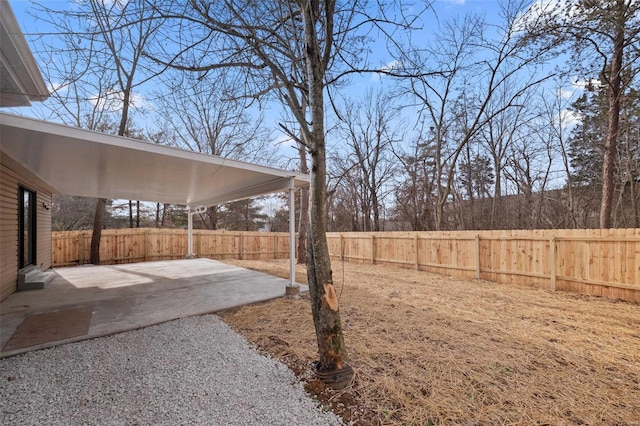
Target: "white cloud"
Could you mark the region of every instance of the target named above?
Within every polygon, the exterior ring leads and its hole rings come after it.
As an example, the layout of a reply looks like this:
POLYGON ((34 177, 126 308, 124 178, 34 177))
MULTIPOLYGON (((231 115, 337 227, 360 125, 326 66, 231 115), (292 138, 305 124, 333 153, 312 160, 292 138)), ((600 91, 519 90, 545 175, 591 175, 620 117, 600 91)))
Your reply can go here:
POLYGON ((576 77, 569 86, 561 87, 555 89, 555 95, 560 98, 566 100, 570 100, 577 94, 581 94, 590 84, 594 87, 599 87, 602 83, 596 79, 584 80, 580 80, 576 77))
MULTIPOLYGON (((115 92, 101 97, 96 95, 89 99, 89 102, 94 105, 111 112, 116 112, 121 110, 123 105, 123 96, 122 92, 115 92)), ((150 102, 141 94, 133 93, 130 98, 130 106, 137 109, 153 109, 153 104, 150 102)))
POLYGON ((570 89, 564 88, 560 88, 562 89, 558 89, 557 94, 560 98, 565 99, 571 99, 576 91, 575 87, 570 89))
POLYGON ((466 0, 445 0, 446 3, 451 3, 457 5, 464 5, 466 2, 466 0))
POLYGON ((565 109, 562 110, 557 118, 557 122, 562 123, 563 128, 569 128, 574 126, 580 123, 582 119, 581 114, 575 111, 565 109))
POLYGON ((391 71, 395 69, 400 68, 402 64, 401 62, 397 60, 394 60, 388 63, 384 66, 379 69, 382 71, 391 71))
POLYGON ((283 145, 290 146, 295 146, 295 141, 289 136, 284 133, 280 133, 276 138, 271 141, 272 146, 279 146, 283 145))
POLYGON ((588 86, 597 87, 601 87, 602 83, 597 79, 580 80, 576 79, 572 84, 573 87, 577 90, 583 90, 587 88, 588 86))
POLYGON ((47 84, 47 88, 50 94, 56 92, 60 94, 65 93, 67 90, 68 86, 67 86, 62 83, 58 82, 51 82, 47 84))
POLYGON ((131 102, 132 106, 139 109, 153 109, 153 104, 149 101, 142 95, 137 93, 132 95, 131 102))
POLYGON ((520 14, 514 23, 514 31, 523 31, 531 27, 535 27, 538 22, 544 17, 553 16, 557 16, 559 9, 558 7, 560 2, 559 0, 535 0, 526 11, 520 14))
POLYGON ((380 72, 373 75, 371 79, 373 80, 371 81, 379 81, 382 76, 383 76, 385 72, 390 72, 398 69, 402 67, 402 62, 397 60, 393 60, 393 61, 387 63, 379 68, 378 69, 380 72))

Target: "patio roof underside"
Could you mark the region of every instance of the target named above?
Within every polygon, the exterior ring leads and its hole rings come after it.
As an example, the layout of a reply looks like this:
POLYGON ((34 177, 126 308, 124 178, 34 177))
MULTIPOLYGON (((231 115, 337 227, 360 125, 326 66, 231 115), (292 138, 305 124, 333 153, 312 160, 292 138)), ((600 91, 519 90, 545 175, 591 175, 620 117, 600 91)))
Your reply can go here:
POLYGON ((0 144, 2 153, 43 180, 58 194, 147 201, 187 205, 191 207, 215 205, 281 191, 288 189, 292 178, 295 187, 307 186, 310 178, 306 175, 178 149, 23 117, 0 113, 0 144))

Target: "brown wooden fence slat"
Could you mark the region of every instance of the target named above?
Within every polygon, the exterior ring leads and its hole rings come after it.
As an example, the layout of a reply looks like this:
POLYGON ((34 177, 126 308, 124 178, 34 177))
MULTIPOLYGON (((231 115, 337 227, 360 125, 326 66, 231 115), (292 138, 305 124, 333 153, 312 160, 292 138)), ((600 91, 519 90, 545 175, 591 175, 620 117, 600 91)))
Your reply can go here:
MULTIPOLYGON (((327 233, 329 251, 333 259, 360 263, 383 264, 445 274, 463 278, 479 278, 509 284, 520 284, 546 289, 570 291, 640 302, 640 229, 622 229, 614 231, 604 230, 468 231, 424 232, 327 233)), ((187 253, 187 231, 179 229, 120 229, 103 231, 101 246, 101 259, 104 264, 121 263, 184 258, 187 253)), ((289 239, 287 233, 250 232, 195 230, 194 235, 194 248, 196 256, 214 259, 260 259, 289 258, 289 239)), ((52 232, 52 258, 54 267, 84 264, 88 260, 91 231, 52 232)))
MULTIPOLYGON (((101 264, 114 264, 185 258, 187 251, 187 230, 177 229, 126 228, 126 229, 103 230, 101 244, 101 264)), ((244 258, 252 260, 259 259, 289 258, 288 233, 249 232, 195 230, 194 235, 194 247, 196 256, 214 259, 244 258)), ((52 232, 52 258, 54 267, 80 265, 88 261, 91 231, 65 231, 63 232, 52 232)))
POLYGON ((640 229, 600 230, 470 231, 424 232, 328 233, 330 253, 333 259, 390 265, 439 273, 465 278, 479 278, 509 284, 519 284, 546 289, 570 291, 640 302, 640 229))

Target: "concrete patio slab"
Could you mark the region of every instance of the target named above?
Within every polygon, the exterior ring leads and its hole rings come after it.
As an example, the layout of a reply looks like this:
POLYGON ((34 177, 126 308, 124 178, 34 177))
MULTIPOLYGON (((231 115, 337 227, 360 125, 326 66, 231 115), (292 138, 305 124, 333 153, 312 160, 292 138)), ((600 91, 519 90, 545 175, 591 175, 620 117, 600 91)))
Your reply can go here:
MULTIPOLYGON (((92 265, 56 269, 57 277, 44 289, 15 293, 0 303, 0 348, 4 348, 24 320, 31 315, 83 306, 92 306, 92 315, 87 334, 63 340, 51 341, 33 346, 0 352, 0 358, 57 345, 126 331, 185 317, 205 314, 284 296, 288 280, 208 259, 188 259, 119 265, 99 266, 92 265)), ((307 291, 307 286, 300 285, 301 291, 307 291)))

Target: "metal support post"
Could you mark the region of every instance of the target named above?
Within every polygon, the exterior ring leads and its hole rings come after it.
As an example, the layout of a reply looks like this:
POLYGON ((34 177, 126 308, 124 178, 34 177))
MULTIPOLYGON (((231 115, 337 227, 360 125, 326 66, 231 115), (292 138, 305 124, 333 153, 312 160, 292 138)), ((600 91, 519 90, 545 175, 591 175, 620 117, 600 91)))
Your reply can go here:
POLYGON ((192 259, 196 256, 193 251, 193 215, 197 214, 201 214, 206 211, 206 207, 200 206, 192 210, 191 207, 187 207, 188 221, 188 251, 186 259, 192 259))

